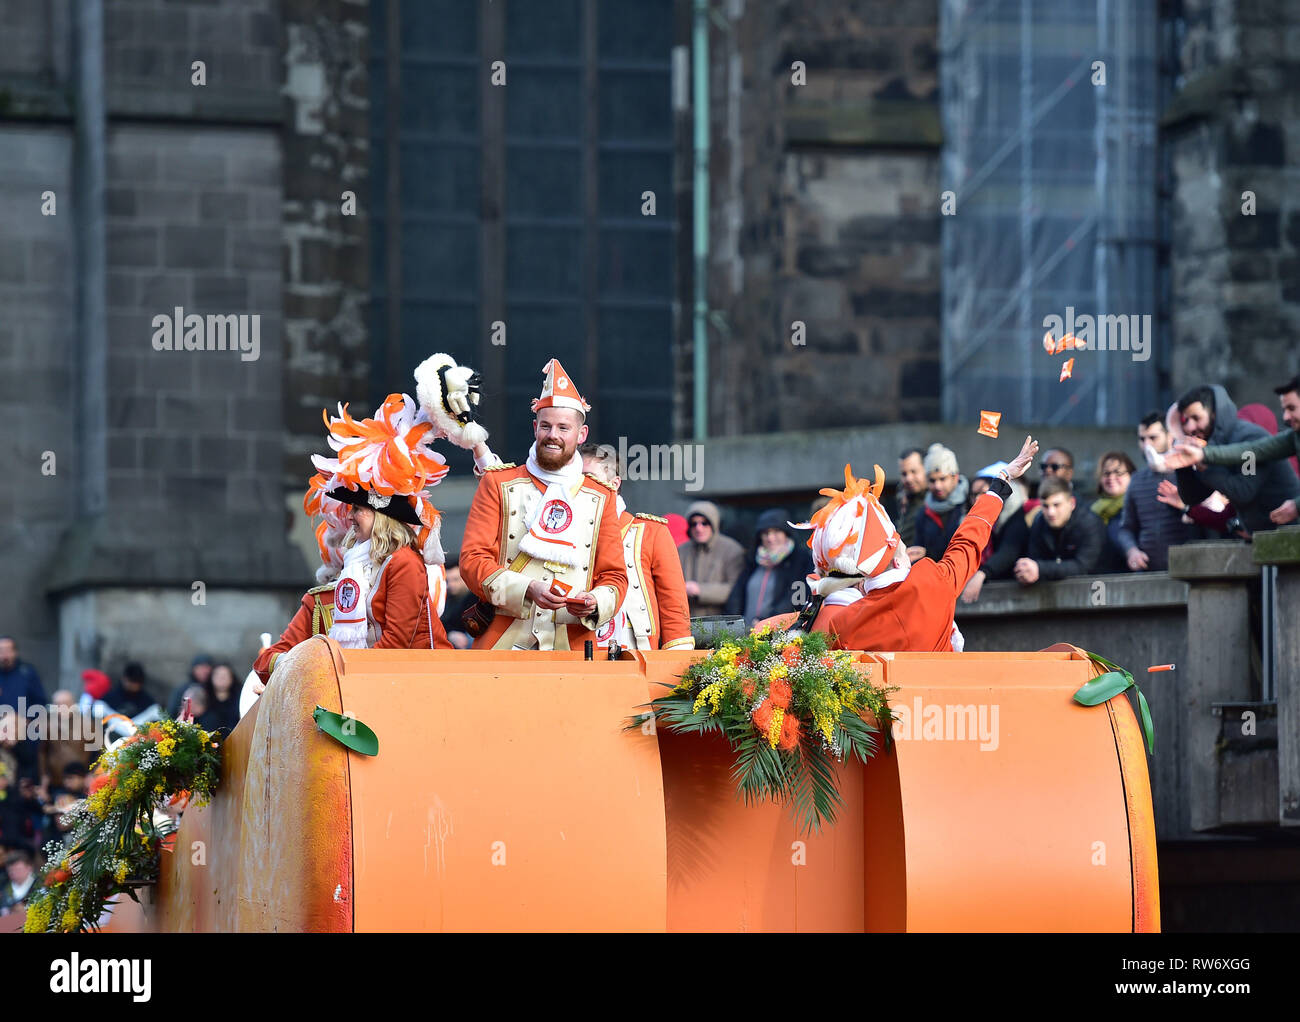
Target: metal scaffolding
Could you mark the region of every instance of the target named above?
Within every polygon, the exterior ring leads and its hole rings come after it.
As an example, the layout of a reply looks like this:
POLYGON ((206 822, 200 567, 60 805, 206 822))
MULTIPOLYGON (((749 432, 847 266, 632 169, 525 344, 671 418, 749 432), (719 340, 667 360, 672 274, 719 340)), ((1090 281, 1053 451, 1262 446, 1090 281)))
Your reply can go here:
POLYGON ((980 409, 999 410, 1008 424, 1132 424, 1157 402, 1157 184, 1156 179, 1157 19, 1154 5, 1092 0, 1079 5, 1045 4, 1024 0, 942 0, 940 32, 944 134, 943 188, 954 193, 956 208, 942 218, 943 302, 943 408, 946 421, 977 421, 980 409), (1091 348, 1077 352, 1073 378, 1060 382, 1061 364, 1068 355, 1048 356, 1041 343, 1051 315, 1067 324, 1072 312, 1078 335, 1091 319, 1091 348))

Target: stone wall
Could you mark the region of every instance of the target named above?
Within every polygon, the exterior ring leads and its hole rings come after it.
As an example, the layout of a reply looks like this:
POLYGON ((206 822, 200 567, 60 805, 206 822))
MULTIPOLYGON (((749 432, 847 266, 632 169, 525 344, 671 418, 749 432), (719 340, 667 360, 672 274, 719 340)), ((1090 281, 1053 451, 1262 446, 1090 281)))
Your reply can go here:
MULTIPOLYGON (((718 6, 726 24, 711 31, 711 219, 710 305, 721 317, 710 329, 710 434, 719 435, 807 428, 812 420, 826 427, 938 418, 939 407, 939 260, 937 58, 937 4, 932 0, 819 5, 734 1, 718 6), (793 82, 795 61, 804 64, 806 83, 793 82), (791 324, 804 322, 807 334, 796 344, 791 324)), ((691 345, 689 331, 681 348, 679 379, 689 394, 691 345)))
POLYGON ((0 249, 0 406, 5 409, 10 434, 0 450, 0 543, 5 551, 4 586, 0 588, 0 632, 17 638, 21 656, 46 671, 54 666, 58 628, 43 595, 42 568, 54 553, 76 501, 76 458, 74 424, 69 411, 74 376, 75 318, 69 313, 76 301, 73 278, 67 269, 73 262, 76 216, 72 188, 72 135, 66 124, 22 123, 0 127, 0 222, 4 228, 0 249), (41 215, 43 191, 54 191, 56 215, 41 215))
POLYGON ((1175 391, 1205 380, 1224 383, 1239 405, 1256 400, 1276 408, 1272 388, 1300 369, 1300 350, 1294 340, 1300 325, 1300 198, 1295 171, 1300 155, 1300 6, 1269 0, 1185 0, 1186 31, 1180 54, 1183 83, 1162 115, 1162 125, 1172 164, 1171 236, 1173 371, 1175 391), (1254 193, 1255 214, 1243 214, 1244 192, 1254 193))
POLYGON ((369 410, 370 356, 366 311, 370 293, 369 212, 372 195, 369 183, 368 8, 367 0, 283 0, 286 87, 285 91, 283 249, 285 337, 284 420, 287 434, 280 471, 292 505, 300 512, 300 496, 311 473, 310 453, 326 453, 321 410, 343 400, 352 400, 354 413, 369 410), (355 193, 354 213, 344 214, 344 191, 355 193))

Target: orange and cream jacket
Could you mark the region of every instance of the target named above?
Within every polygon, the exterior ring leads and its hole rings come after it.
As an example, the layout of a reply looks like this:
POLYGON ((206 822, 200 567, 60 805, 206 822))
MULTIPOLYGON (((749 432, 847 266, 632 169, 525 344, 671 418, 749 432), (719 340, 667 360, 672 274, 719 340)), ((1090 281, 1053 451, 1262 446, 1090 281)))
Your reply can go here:
POLYGON ((693 649, 688 600, 679 556, 665 519, 644 513, 633 514, 625 511, 619 515, 628 583, 627 593, 618 615, 598 630, 598 644, 603 647, 614 637, 623 645, 638 649, 693 649))
POLYGON ((547 489, 547 484, 533 476, 525 466, 503 465, 484 471, 469 512, 460 557, 461 576, 474 594, 497 610, 490 627, 474 642, 474 648, 518 649, 581 649, 585 640, 595 640, 595 630, 615 617, 628 588, 614 491, 590 474, 583 474, 569 491, 569 510, 573 517, 565 535, 574 545, 583 563, 576 567, 551 561, 537 560, 519 550, 526 518, 547 489), (528 586, 535 579, 575 594, 589 590, 596 598, 597 610, 580 619, 565 608, 543 610, 527 597, 528 586))

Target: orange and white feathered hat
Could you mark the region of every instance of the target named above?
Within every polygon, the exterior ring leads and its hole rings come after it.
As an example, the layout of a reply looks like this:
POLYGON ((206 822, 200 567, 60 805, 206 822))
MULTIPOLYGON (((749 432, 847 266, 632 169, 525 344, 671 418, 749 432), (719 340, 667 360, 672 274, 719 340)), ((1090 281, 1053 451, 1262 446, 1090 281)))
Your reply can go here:
POLYGON ((373 417, 358 421, 348 414, 346 405, 340 405, 338 418, 322 413, 329 431, 327 441, 336 454, 335 459, 312 455, 313 464, 326 479, 312 488, 322 488, 325 495, 341 503, 367 507, 417 529, 419 544, 428 563, 444 562, 438 538, 440 513, 429 500, 425 488, 439 483, 449 470, 442 456, 430 447, 437 428, 407 394, 389 394, 373 417))
POLYGON ((531 402, 531 411, 536 412, 543 408, 552 407, 568 408, 579 411, 584 417, 591 407, 578 391, 576 386, 557 359, 551 358, 543 368, 545 379, 540 396, 531 402))
POLYGON ((850 465, 845 465, 845 489, 823 488, 820 493, 831 498, 828 504, 817 511, 808 522, 797 524, 797 528, 811 528, 813 533, 808 542, 817 571, 824 576, 833 572, 841 576, 875 577, 889 570, 902 541, 889 515, 879 501, 885 479, 883 470, 876 464, 874 482, 854 478, 850 465))

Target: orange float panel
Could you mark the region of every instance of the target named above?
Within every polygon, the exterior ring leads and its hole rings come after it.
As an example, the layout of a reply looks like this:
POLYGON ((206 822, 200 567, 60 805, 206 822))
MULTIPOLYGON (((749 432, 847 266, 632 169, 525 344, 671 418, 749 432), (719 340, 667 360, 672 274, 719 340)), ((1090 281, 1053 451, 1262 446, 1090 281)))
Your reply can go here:
POLYGON ((1132 711, 1122 697, 1092 709, 1073 704, 1071 694, 1097 672, 1072 646, 1031 654, 883 654, 873 666, 877 683, 895 686, 896 741, 867 765, 844 764, 838 772, 843 803, 836 826, 801 835, 785 808, 765 803, 747 806, 737 798, 725 741, 623 728, 635 709, 666 689, 699 652, 656 652, 634 660, 584 662, 579 652, 344 650, 317 636, 280 659, 266 693, 226 743, 222 786, 210 808, 187 812, 146 922, 164 930, 579 931, 1129 930, 1158 928, 1155 842, 1144 750, 1132 711), (378 757, 352 754, 316 729, 310 713, 317 704, 365 721, 380 737, 378 757), (192 860, 196 841, 207 850, 202 866, 192 860))

